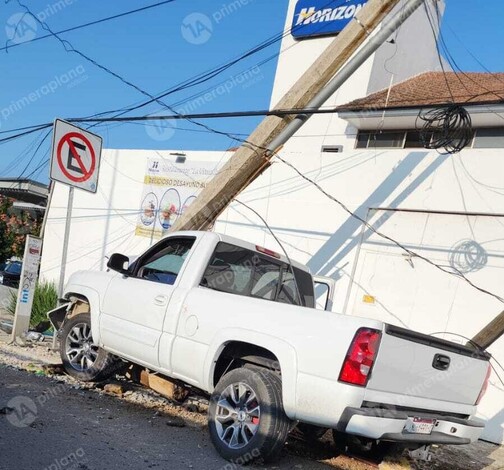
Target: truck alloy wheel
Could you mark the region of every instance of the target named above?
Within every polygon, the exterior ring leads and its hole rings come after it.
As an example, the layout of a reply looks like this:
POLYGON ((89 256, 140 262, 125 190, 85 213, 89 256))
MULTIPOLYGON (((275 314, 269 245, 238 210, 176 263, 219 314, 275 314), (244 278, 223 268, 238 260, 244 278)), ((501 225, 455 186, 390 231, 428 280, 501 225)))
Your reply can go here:
POLYGON ((218 435, 220 439, 224 444, 233 449, 239 449, 246 446, 255 435, 259 427, 260 419, 260 406, 258 402, 256 394, 248 384, 240 382, 228 386, 221 394, 217 404, 216 419, 215 423, 218 435))
POLYGON ((231 371, 221 378, 212 395, 209 411, 209 429, 212 442, 222 457, 238 464, 247 464, 258 459, 269 461, 275 460, 279 455, 287 438, 290 427, 290 422, 283 409, 281 385, 281 379, 279 375, 269 370, 258 368, 242 368, 231 371))
POLYGON ((85 371, 91 368, 94 364, 98 356, 99 351, 99 347, 94 344, 91 333, 91 326, 83 322, 75 325, 67 335, 65 343, 65 353, 72 367, 78 371, 85 371))
POLYGON ((98 381, 105 380, 110 377, 120 369, 124 364, 121 360, 97 346, 93 341, 91 329, 91 319, 89 313, 81 313, 66 320, 60 334, 60 354, 65 371, 71 376, 82 381, 98 381))

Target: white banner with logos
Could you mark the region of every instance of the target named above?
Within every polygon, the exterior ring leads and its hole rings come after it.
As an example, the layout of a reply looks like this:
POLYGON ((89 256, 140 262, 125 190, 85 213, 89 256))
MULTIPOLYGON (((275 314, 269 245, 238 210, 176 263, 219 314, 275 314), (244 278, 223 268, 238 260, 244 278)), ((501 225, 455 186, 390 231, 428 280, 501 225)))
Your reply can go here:
POLYGON ((135 231, 137 236, 159 239, 165 234, 196 198, 201 191, 218 172, 218 165, 214 162, 187 162, 179 164, 160 158, 148 159, 140 210, 135 231))

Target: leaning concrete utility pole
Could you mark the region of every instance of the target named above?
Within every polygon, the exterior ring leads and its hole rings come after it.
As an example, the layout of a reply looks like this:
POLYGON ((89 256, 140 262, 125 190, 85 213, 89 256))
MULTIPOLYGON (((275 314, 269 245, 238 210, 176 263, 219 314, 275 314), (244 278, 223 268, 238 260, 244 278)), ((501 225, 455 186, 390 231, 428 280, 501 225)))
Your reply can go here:
MULTIPOLYGON (((398 4, 400 0, 369 0, 356 17, 344 29, 315 62, 277 104, 276 109, 282 110, 291 109, 315 110, 320 108, 348 79, 404 22, 425 0, 405 0, 404 7, 375 34, 371 36, 389 12, 398 4), (356 52, 362 44, 362 49, 356 52)), ((204 230, 211 226, 220 214, 236 196, 269 166, 274 155, 302 126, 312 115, 308 113, 286 117, 268 116, 260 124, 224 166, 193 203, 172 227, 172 231, 181 230, 204 230)))
POLYGON ((483 349, 487 349, 488 348, 504 335, 504 311, 491 322, 480 331, 467 345, 476 345, 483 349))

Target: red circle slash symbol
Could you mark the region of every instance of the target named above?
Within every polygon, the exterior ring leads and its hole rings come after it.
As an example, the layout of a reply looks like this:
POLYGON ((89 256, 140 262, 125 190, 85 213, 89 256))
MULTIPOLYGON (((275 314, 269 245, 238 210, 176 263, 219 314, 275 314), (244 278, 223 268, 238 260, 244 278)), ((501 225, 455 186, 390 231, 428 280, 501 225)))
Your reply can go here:
POLYGON ((83 135, 77 132, 71 132, 63 136, 58 145, 57 150, 57 162, 63 174, 70 180, 74 182, 85 182, 93 175, 96 164, 96 156, 92 145, 88 139, 83 135), (78 149, 89 152, 90 158, 90 164, 89 169, 84 163, 81 156, 78 152, 78 149), (63 160, 62 153, 63 146, 68 144, 68 158, 65 164, 63 160), (82 176, 77 176, 69 171, 70 170, 81 175, 82 176), (77 165, 72 164, 75 161, 77 165))

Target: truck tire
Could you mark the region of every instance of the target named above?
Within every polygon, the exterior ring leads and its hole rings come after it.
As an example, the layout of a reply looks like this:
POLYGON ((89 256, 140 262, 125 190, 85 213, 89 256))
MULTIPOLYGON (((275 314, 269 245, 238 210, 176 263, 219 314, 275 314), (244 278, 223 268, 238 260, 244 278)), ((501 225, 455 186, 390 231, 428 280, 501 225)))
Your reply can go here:
POLYGON ((245 465, 260 459, 266 462, 274 461, 279 457, 287 438, 291 424, 283 409, 281 377, 273 371, 260 368, 239 368, 228 373, 221 378, 211 396, 208 421, 211 440, 220 455, 224 458, 238 465, 245 465))
POLYGON ((70 318, 64 323, 60 335, 60 354, 64 368, 67 374, 81 381, 90 382, 96 382, 105 380, 118 372, 124 364, 120 359, 99 347, 94 345, 91 330, 91 320, 90 315, 87 311, 86 313, 81 313, 70 318))

